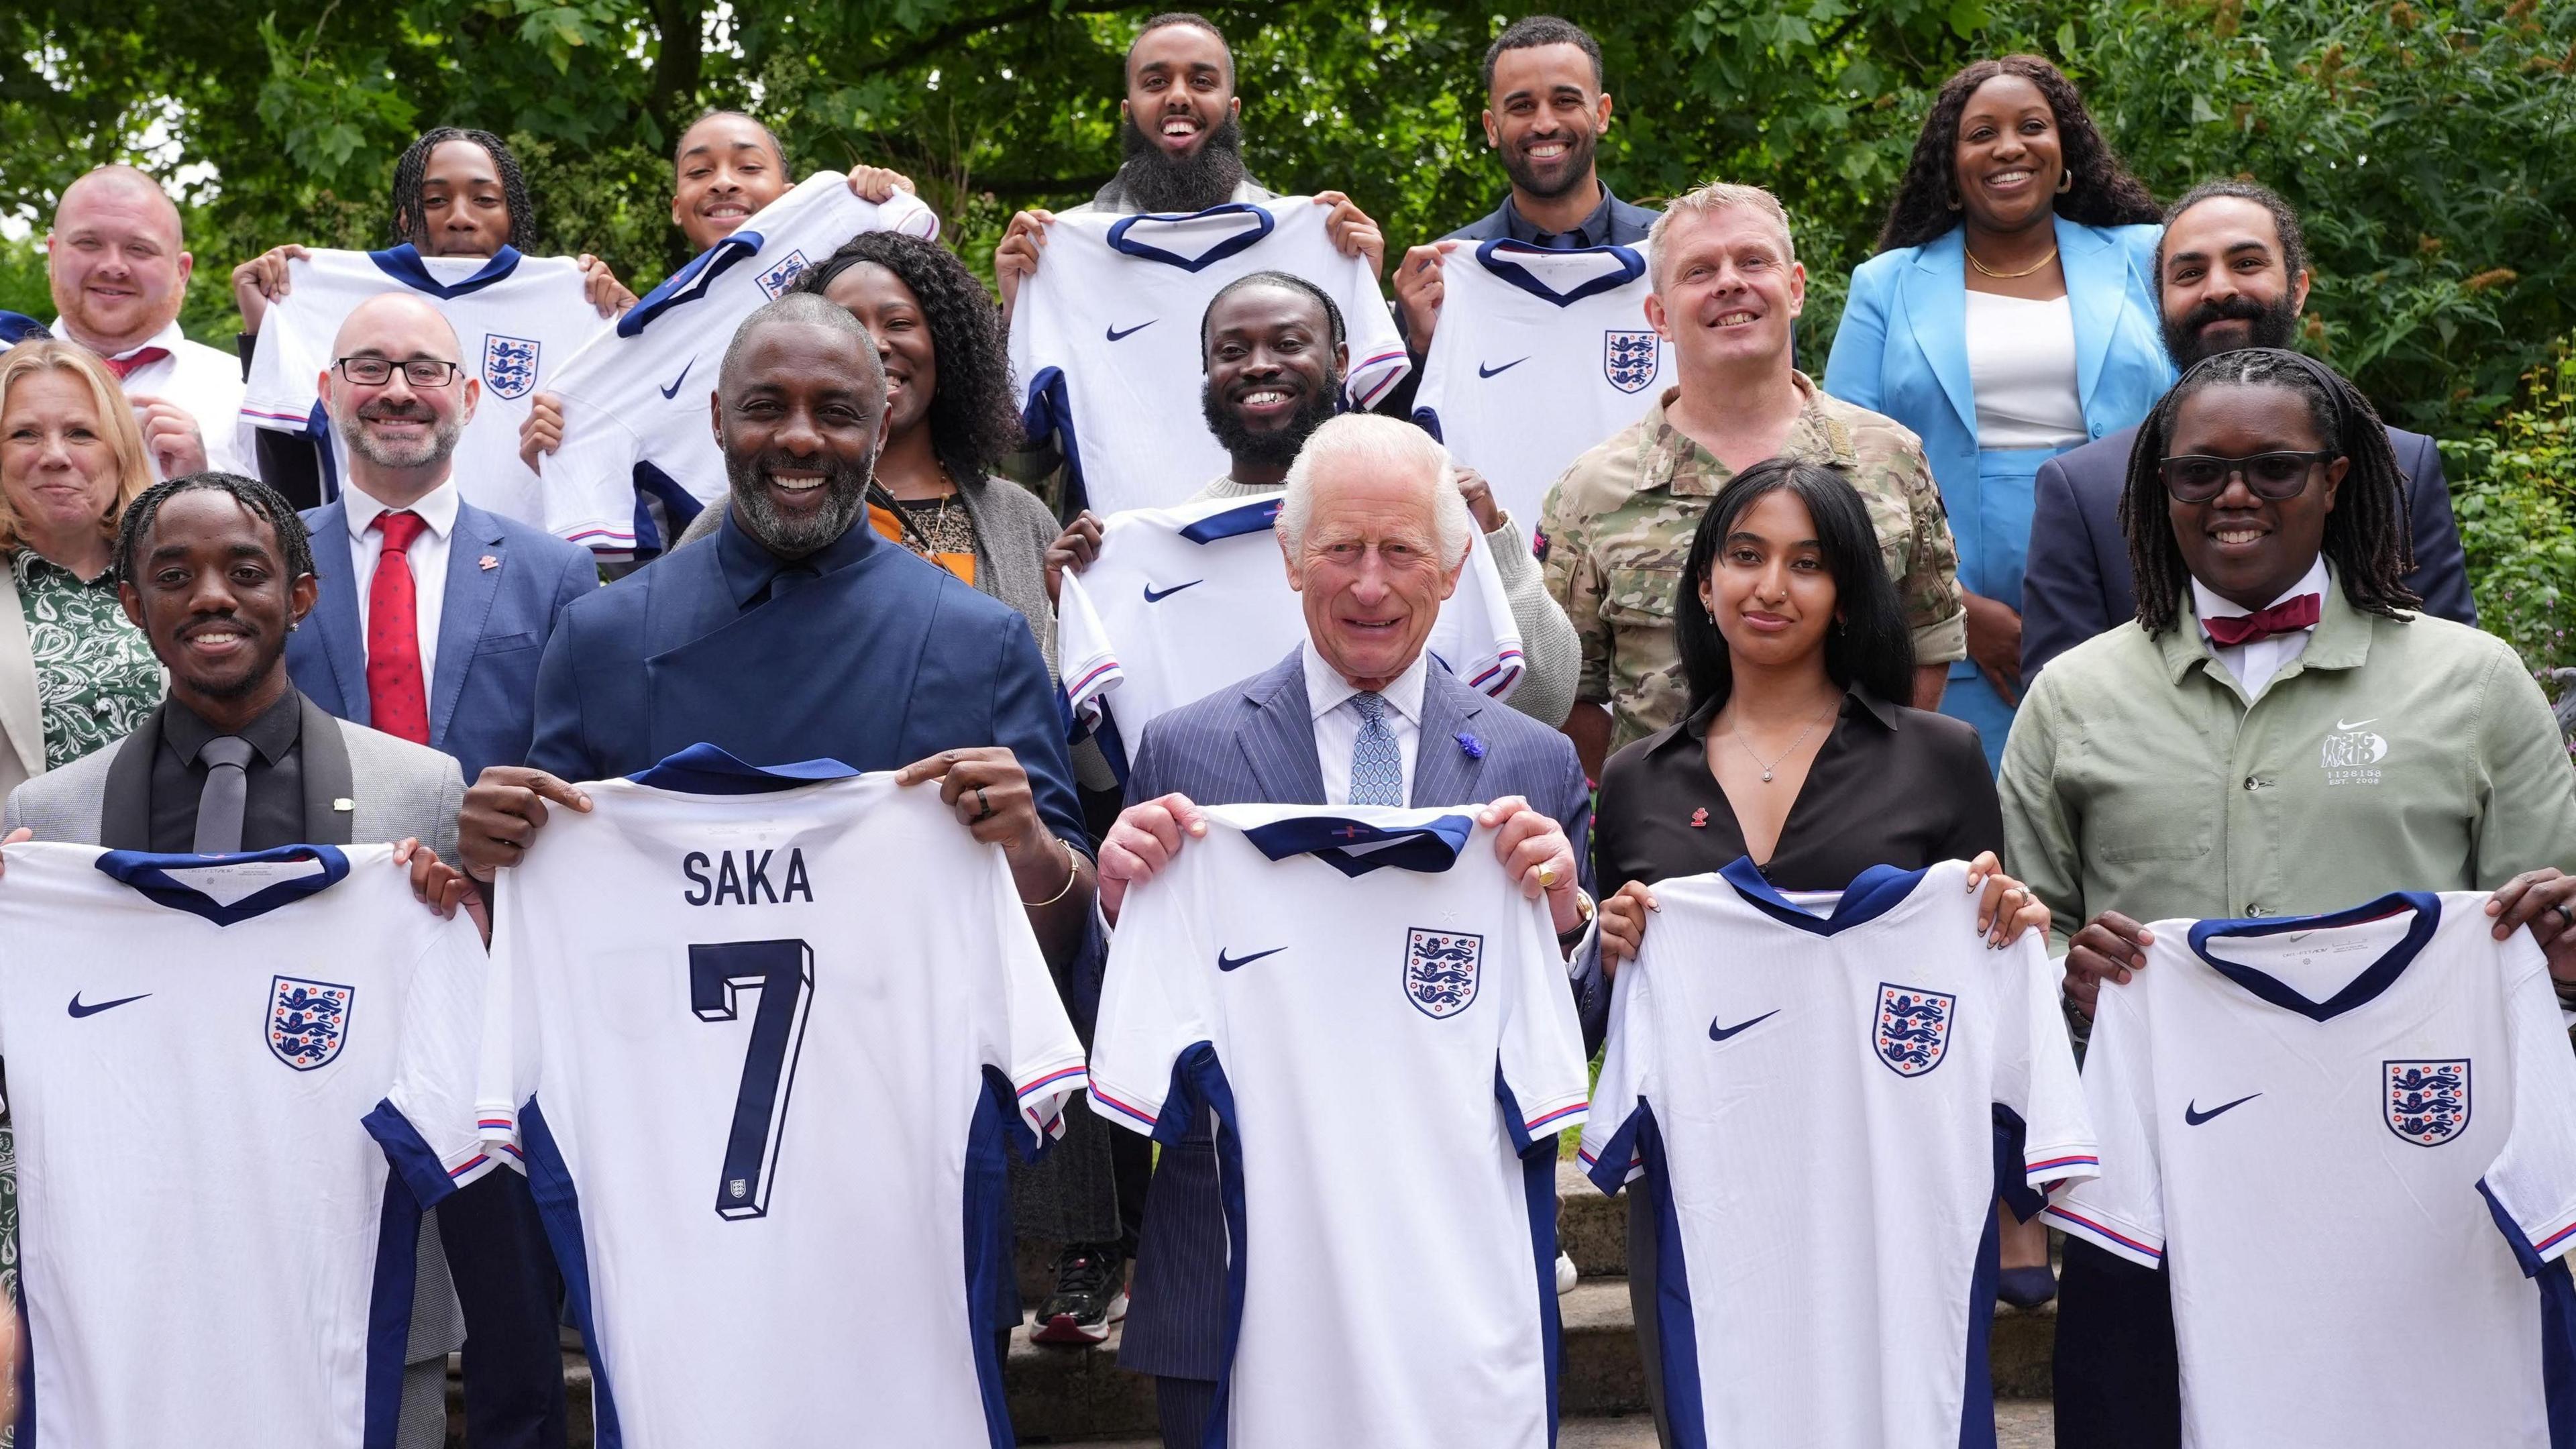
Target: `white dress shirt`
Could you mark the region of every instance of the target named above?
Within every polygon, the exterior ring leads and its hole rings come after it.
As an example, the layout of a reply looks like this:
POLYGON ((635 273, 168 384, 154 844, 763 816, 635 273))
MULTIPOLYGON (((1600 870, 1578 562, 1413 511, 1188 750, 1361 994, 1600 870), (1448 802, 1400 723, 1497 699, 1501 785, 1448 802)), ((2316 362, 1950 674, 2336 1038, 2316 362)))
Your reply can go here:
MULTIPOLYGON (((120 359, 146 347, 166 348, 171 355, 134 370, 122 383, 128 395, 154 396, 173 404, 196 419, 210 469, 255 476, 242 443, 241 407, 245 396, 241 362, 237 354, 187 340, 175 320, 144 343, 111 356, 120 359)), ((57 338, 71 337, 58 316, 50 328, 57 338)), ((156 482, 164 478, 157 457, 150 462, 156 482)))
MULTIPOLYGON (((406 552, 415 583, 415 619, 424 690, 434 685, 437 646, 451 541, 462 497, 451 475, 409 508, 427 525, 406 552)), ((373 525, 388 508, 351 481, 344 491, 349 551, 362 642, 366 637, 372 585, 384 537, 373 525)))
MULTIPOLYGON (((1301 650, 1320 770, 1328 805, 1350 805, 1350 779, 1356 746, 1366 720, 1355 700, 1360 692, 1319 656, 1310 639, 1301 650)), ((1411 804, 1429 654, 1420 651, 1408 668, 1379 693, 1386 703, 1385 722, 1399 749, 1401 800, 1411 804)))
MULTIPOLYGON (((2218 646, 2203 624, 2201 631, 2217 660, 2239 681, 2249 699, 2258 698, 2283 667, 2302 656, 2314 632, 2313 627, 2232 647, 2218 646)), ((2254 613, 2216 595, 2194 578, 2191 585, 2198 618, 2239 617, 2254 613)), ((2270 607, 2303 594, 2322 594, 2331 582, 2321 553, 2301 580, 2272 601, 2270 607)))

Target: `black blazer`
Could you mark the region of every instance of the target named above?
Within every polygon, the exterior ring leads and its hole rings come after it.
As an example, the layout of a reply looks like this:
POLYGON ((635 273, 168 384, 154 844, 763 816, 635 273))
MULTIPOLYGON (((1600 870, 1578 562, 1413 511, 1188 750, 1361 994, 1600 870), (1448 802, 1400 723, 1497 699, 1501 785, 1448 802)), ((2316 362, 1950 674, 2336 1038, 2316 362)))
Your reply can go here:
MULTIPOLYGON (((2022 674, 2025 684, 2049 661, 2087 639, 2135 617, 2134 584, 2118 508, 2136 428, 2132 426, 2043 462, 2035 478, 2035 500, 2023 595, 2022 674)), ((2416 567, 2406 583, 2423 599, 2426 613, 2475 626, 2475 610, 2438 449, 2430 438, 2391 427, 2389 439, 2405 477, 2416 567)))

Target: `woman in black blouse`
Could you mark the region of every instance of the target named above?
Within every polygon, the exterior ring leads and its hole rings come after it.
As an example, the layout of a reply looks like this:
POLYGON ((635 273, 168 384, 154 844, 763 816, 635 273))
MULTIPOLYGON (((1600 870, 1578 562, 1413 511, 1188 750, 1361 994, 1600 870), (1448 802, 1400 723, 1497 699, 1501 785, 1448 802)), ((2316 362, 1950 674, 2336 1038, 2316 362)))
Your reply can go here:
MULTIPOLYGON (((1839 891, 1874 864, 1914 871, 1950 859, 1970 860, 1969 886, 1982 889, 1977 929, 1996 947, 2049 925, 2048 910, 1999 867, 2003 836, 1998 799, 1976 729, 1962 721, 1906 707, 1915 659, 1864 503, 1848 481, 1830 467, 1775 458, 1745 469, 1720 489, 1698 527, 1677 590, 1676 638, 1692 706, 1685 720, 1625 747, 1606 763, 1593 824, 1604 971, 1636 955, 1655 904, 1653 882, 1713 871, 1747 855, 1781 891, 1839 891)), ((2006 1300, 2033 1304, 2053 1295, 2044 1231, 2035 1222, 2003 1238, 2006 1300)), ((1631 1220, 1631 1285, 1652 1285, 1651 1233, 1631 1220)), ((1650 1379, 1658 1357, 1647 1344, 1650 1379)))

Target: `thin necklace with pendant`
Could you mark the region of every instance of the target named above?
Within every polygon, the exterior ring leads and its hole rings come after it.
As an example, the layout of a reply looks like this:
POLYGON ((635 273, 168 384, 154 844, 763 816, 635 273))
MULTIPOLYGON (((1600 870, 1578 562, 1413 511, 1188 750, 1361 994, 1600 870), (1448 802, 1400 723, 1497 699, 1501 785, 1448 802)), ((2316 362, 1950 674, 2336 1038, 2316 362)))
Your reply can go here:
POLYGON ((1772 783, 1777 765, 1793 754, 1818 725, 1838 712, 1840 706, 1838 701, 1813 720, 1780 755, 1766 763, 1752 748, 1739 727, 1731 728, 1729 733, 1749 757, 1753 758, 1762 771, 1761 782, 1772 783))

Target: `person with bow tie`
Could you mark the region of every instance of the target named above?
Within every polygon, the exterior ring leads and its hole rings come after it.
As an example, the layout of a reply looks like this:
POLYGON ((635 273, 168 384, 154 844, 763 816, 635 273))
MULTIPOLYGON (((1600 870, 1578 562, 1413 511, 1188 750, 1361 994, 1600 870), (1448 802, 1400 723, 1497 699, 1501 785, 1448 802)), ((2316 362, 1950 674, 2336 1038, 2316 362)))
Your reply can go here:
MULTIPOLYGON (((2051 911, 2072 1023, 2084 1035, 2098 996, 2144 966, 2148 920, 2314 915, 2401 891, 2485 891, 2497 938, 2527 925, 2548 958, 2563 1003, 2576 1003, 2576 775, 2546 700, 2510 646, 2489 634, 2426 614, 2404 580, 2412 566, 2401 471, 2384 425, 2350 382, 2301 353, 2253 347, 2207 357, 2188 371, 2140 426, 2120 510, 2136 581, 2137 627, 2117 627, 2067 651, 2037 677, 2009 737, 1999 778, 2008 865, 2051 911)), ((2070 1240, 2061 1281, 2057 1386, 2059 1433, 2111 1448, 2177 1442, 2179 1405, 2169 1296, 2161 1277, 2070 1240)))

